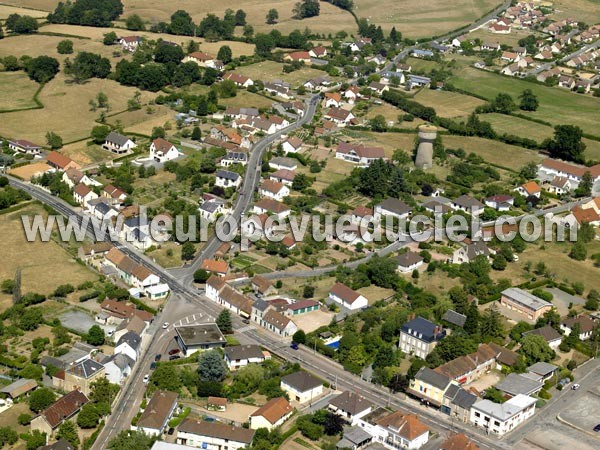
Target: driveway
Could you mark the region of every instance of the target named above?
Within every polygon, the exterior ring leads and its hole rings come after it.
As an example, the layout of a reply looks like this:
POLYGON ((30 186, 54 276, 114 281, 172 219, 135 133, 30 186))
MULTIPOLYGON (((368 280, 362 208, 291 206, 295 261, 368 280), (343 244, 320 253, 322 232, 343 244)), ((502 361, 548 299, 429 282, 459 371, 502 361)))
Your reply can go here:
POLYGON ((115 325, 102 325, 95 322, 92 316, 89 315, 84 312, 72 309, 62 314, 59 318, 62 325, 66 327, 82 333, 87 333, 92 325, 98 325, 107 333, 116 329, 115 325))
POLYGON ((544 290, 552 294, 554 298, 552 302, 557 308, 561 316, 567 314, 569 309, 569 304, 573 302, 573 305, 584 305, 585 301, 583 298, 576 296, 571 295, 557 288, 546 288, 544 290))

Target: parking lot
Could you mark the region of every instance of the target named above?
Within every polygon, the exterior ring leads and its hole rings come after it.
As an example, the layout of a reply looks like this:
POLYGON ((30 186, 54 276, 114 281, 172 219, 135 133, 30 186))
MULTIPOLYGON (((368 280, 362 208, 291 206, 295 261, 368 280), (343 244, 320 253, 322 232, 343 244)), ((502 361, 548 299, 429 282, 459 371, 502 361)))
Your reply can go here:
POLYGON ((585 430, 593 432, 593 428, 598 424, 600 424, 600 397, 593 391, 585 392, 584 396, 579 399, 571 405, 567 406, 561 413, 561 417, 566 421, 579 427, 585 430))

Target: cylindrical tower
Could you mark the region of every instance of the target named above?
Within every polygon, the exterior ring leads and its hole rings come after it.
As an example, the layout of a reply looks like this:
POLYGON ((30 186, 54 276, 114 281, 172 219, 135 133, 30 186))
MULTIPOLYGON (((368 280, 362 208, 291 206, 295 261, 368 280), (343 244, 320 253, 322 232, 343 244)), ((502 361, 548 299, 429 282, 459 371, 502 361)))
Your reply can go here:
POLYGON ((437 136, 437 127, 430 125, 421 125, 418 129, 419 144, 415 162, 416 167, 422 169, 427 169, 432 167, 433 161, 433 144, 437 136))

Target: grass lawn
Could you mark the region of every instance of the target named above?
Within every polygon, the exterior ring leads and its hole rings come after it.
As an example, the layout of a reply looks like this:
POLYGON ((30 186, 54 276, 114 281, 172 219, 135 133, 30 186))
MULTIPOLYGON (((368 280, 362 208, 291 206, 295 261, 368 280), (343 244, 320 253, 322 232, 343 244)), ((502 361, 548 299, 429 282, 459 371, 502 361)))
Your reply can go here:
POLYGON ((119 120, 125 131, 129 131, 147 135, 151 135, 153 127, 162 126, 170 120, 173 126, 175 124, 174 113, 167 106, 159 105, 152 105, 149 111, 146 106, 138 110, 130 111, 126 111, 107 118, 107 122, 113 125, 119 120))
POLYGON ((429 89, 423 89, 414 97, 415 101, 429 107, 433 107, 439 116, 443 117, 454 118, 458 117, 465 118, 471 114, 477 107, 487 103, 480 99, 459 93, 446 91, 440 91, 429 89))
POLYGON ((406 121, 398 122, 398 116, 404 116, 405 112, 389 104, 385 103, 381 105, 375 105, 369 109, 363 118, 370 119, 378 115, 383 115, 386 119, 386 121, 394 121, 394 126, 403 129, 417 129, 418 125, 428 123, 422 119, 416 118, 412 121, 406 121))
POLYGON ((354 11, 358 17, 368 18, 371 22, 382 26, 383 30, 389 30, 393 26, 405 36, 413 38, 440 35, 471 23, 499 5, 498 0, 457 0, 451 4, 441 0, 429 0, 424 3, 418 0, 406 0, 402 2, 391 0, 354 0, 354 11))
MULTIPOLYGON (((125 87, 111 80, 92 79, 83 84, 69 84, 62 72, 46 85, 40 94, 39 99, 44 104, 44 108, 30 111, 20 111, 2 114, 0 122, 0 134, 17 137, 39 143, 45 143, 45 133, 50 130, 60 135, 65 143, 87 138, 95 125, 100 111, 90 111, 88 102, 100 92, 104 92, 108 96, 112 111, 126 110, 127 100, 132 98, 136 89, 132 87, 125 87), (31 124, 43 124, 43 126, 31 126, 31 124)), ((142 91, 142 102, 146 103, 157 94, 142 91)))
POLYGON ((223 99, 219 99, 219 103, 226 106, 239 107, 252 107, 270 109, 273 102, 277 101, 276 100, 265 97, 261 95, 249 92, 245 90, 238 90, 236 96, 234 97, 223 99))
POLYGON ((363 295, 368 299, 370 305, 380 300, 388 298, 395 293, 393 289, 389 289, 383 288, 373 285, 367 287, 359 289, 358 292, 363 295))
POLYGON ((499 93, 508 93, 516 100, 525 89, 531 89, 537 96, 541 106, 537 111, 529 113, 523 112, 534 118, 543 120, 553 124, 572 124, 580 126, 587 133, 600 135, 598 128, 598 121, 600 117, 600 99, 563 90, 557 87, 553 88, 468 67, 457 73, 451 80, 456 87, 482 96, 491 100, 499 93))
POLYGON ((417 72, 420 71, 424 71, 428 72, 434 69, 439 69, 440 65, 435 61, 428 60, 420 58, 410 57, 406 57, 406 64, 410 65, 413 71, 417 72))
POLYGON ((444 135, 442 139, 446 148, 463 148, 467 154, 472 152, 480 156, 488 162, 515 170, 518 170, 530 161, 540 162, 543 158, 538 152, 496 141, 475 137, 468 137, 448 135, 444 135))
MULTIPOLYGON (((69 283, 75 286, 83 282, 96 280, 97 276, 91 271, 74 260, 63 248, 53 241, 43 242, 38 239, 32 243, 26 240, 21 221, 21 215, 32 217, 37 214, 46 215, 41 206, 32 204, 12 213, 0 215, 0 232, 3 236, 2 253, 3 262, 0 266, 0 280, 13 278, 17 269, 21 268, 22 286, 22 293, 35 292, 42 294, 50 294, 58 285, 69 283)), ((8 296, 0 293, 0 298, 8 296)))
POLYGON ((315 181, 311 187, 320 192, 333 182, 339 181, 349 175, 356 165, 352 164, 335 158, 335 154, 324 149, 320 149, 310 153, 314 159, 321 160, 325 158, 327 162, 326 166, 318 173, 310 173, 309 167, 300 165, 297 170, 300 173, 304 173, 310 177, 314 177, 315 181))
POLYGON ((414 147, 416 134, 396 133, 383 133, 367 132, 351 130, 344 130, 344 134, 362 141, 365 145, 382 146, 385 150, 385 154, 390 159, 395 149, 400 148, 412 154, 412 151, 414 147))
MULTIPOLYGON (((489 114, 480 115, 481 120, 490 122, 495 130, 500 134, 505 133, 521 136, 525 136, 536 141, 541 143, 544 139, 553 137, 554 131, 552 127, 534 123, 518 117, 494 113, 489 114)), ((600 142, 584 138, 583 141, 586 145, 586 149, 585 154, 588 159, 596 160, 600 160, 600 142)))
POLYGON ((87 145, 88 140, 84 140, 65 146, 59 151, 69 157, 81 165, 84 166, 91 164, 98 163, 116 158, 118 155, 112 153, 102 149, 99 145, 87 145))
POLYGON ((158 248, 146 254, 160 265, 165 268, 180 267, 182 263, 181 256, 181 247, 174 242, 166 242, 158 248))
POLYGON ((0 111, 5 110, 28 108, 36 106, 33 97, 39 86, 36 82, 32 81, 24 72, 19 71, 17 72, 0 72, 0 98, 2 98, 2 102, 0 106, 0 111))
POLYGON ((294 88, 313 78, 325 75, 325 72, 307 67, 288 73, 283 73, 283 63, 279 63, 274 61, 264 61, 262 62, 236 68, 235 72, 247 76, 254 80, 269 81, 275 79, 281 79, 291 84, 294 88))
POLYGON ((497 42, 502 45, 507 45, 511 47, 518 46, 518 41, 521 39, 526 37, 531 34, 528 30, 517 30, 513 28, 509 34, 498 34, 492 33, 485 28, 481 28, 468 34, 469 40, 479 39, 483 42, 497 42))
POLYGON ((235 268, 242 269, 244 269, 250 266, 257 261, 256 259, 247 255, 245 255, 241 254, 233 259, 230 264, 235 268))

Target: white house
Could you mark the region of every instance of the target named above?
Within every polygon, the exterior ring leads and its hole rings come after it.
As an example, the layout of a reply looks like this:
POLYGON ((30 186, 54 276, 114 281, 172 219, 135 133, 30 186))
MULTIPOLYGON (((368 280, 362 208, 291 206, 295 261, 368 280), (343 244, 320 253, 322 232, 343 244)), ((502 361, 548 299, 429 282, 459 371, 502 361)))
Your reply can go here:
POLYGON ((355 118, 351 111, 345 109, 333 107, 323 116, 327 119, 332 121, 339 126, 343 127, 351 123, 355 118))
POLYGON ((375 206, 374 211, 374 218, 378 221, 380 221, 382 217, 386 216, 393 217, 400 219, 405 219, 411 214, 412 210, 408 205, 401 200, 392 198, 389 198, 384 200, 375 206))
POLYGON ((103 148, 117 154, 122 154, 127 152, 133 149, 138 146, 131 139, 116 132, 112 131, 107 136, 103 145, 103 148))
POLYGON ((269 162, 269 167, 277 170, 280 169, 296 170, 298 166, 298 163, 296 159, 283 157, 274 157, 269 162))
POLYGON ((359 144, 343 142, 340 142, 337 148, 335 157, 358 165, 362 167, 369 166, 374 161, 378 159, 386 159, 384 149, 381 147, 367 147, 359 144))
POLYGON ((343 284, 338 282, 331 289, 328 296, 329 300, 339 304, 345 308, 351 310, 356 310, 364 308, 368 306, 368 299, 362 295, 343 284))
POLYGON ((301 148, 303 143, 301 139, 297 137, 293 136, 283 141, 282 146, 283 151, 287 154, 288 153, 298 153, 301 148))
POLYGON ((177 427, 177 437, 176 441, 178 444, 210 450, 235 450, 247 448, 252 444, 255 430, 229 425, 215 421, 211 422, 187 418, 177 427))
POLYGON ((143 413, 139 418, 135 426, 132 424, 132 430, 140 431, 150 436, 161 436, 166 429, 169 421, 173 415, 177 406, 177 393, 167 391, 158 390, 154 394, 146 406, 143 413))
POLYGON ((270 400, 264 405, 258 409, 249 416, 249 423, 250 429, 256 430, 260 428, 266 428, 270 430, 283 424, 293 413, 293 408, 288 401, 288 400, 283 397, 278 397, 270 400))
POLYGON ((136 362, 124 353, 120 353, 118 354, 114 354, 105 359, 102 363, 105 369, 106 377, 111 383, 115 384, 122 385, 127 377, 131 374, 132 369, 135 363, 136 362))
POLYGON ((187 55, 183 58, 182 62, 186 63, 189 62, 193 62, 200 66, 204 67, 208 67, 211 62, 215 60, 213 56, 203 52, 193 52, 187 55))
POLYGON ((487 433, 495 434, 501 436, 509 432, 535 414, 536 399, 519 393, 518 395, 501 404, 495 403, 486 399, 477 401, 471 408, 470 418, 470 422, 474 425, 485 429, 487 433))
POLYGON ((259 194, 263 197, 270 198, 277 201, 281 201, 290 194, 290 190, 288 186, 287 186, 282 183, 268 179, 263 181, 259 189, 259 194))
POLYGON ((550 183, 548 187, 548 192, 558 195, 562 195, 567 193, 572 189, 571 181, 567 177, 555 176, 550 183))
POLYGON ((232 188, 230 187, 237 188, 241 184, 242 178, 238 173, 226 170, 220 169, 216 171, 216 178, 215 185, 225 188, 232 188))
POLYGON ((378 443, 391 450, 396 450, 400 448, 407 449, 419 449, 429 441, 429 429, 415 414, 406 414, 399 411, 390 413, 388 409, 379 408, 356 421, 357 425, 373 437, 373 441, 378 443))
POLYGON ((62 177, 62 181, 69 186, 70 189, 73 189, 76 185, 81 184, 88 186, 95 185, 99 185, 99 183, 93 181, 85 174, 79 170, 75 168, 70 168, 65 170, 62 177))
POLYGON ((136 333, 132 331, 129 331, 120 338, 117 342, 117 344, 114 350, 114 354, 123 354, 136 362, 140 355, 141 349, 141 337, 136 333))
POLYGON ((352 425, 356 424, 356 421, 370 413, 373 405, 367 400, 355 392, 345 391, 329 401, 328 408, 332 412, 342 417, 352 425))
POLYGON ((483 213, 485 205, 478 200, 474 198, 467 195, 462 195, 454 200, 450 203, 450 207, 455 210, 460 210, 472 215, 477 216, 483 213))
POLYGON ((270 358, 269 352, 264 351, 257 345, 240 345, 236 346, 226 347, 224 350, 224 359, 229 369, 233 371, 252 363, 261 363, 270 358))
POLYGON ((175 145, 166 140, 162 138, 154 139, 150 146, 149 157, 154 160, 158 162, 162 163, 173 160, 179 157, 179 152, 175 145))
POLYGON ((576 324, 579 325, 580 331, 579 335, 579 339, 583 341, 588 339, 592 337, 593 332, 596 327, 596 322, 586 315, 582 315, 580 316, 563 319, 561 322, 560 327, 566 336, 570 335, 572 331, 576 324))
POLYGON ((201 217, 211 222, 216 221, 219 214, 223 214, 225 211, 225 205, 223 201, 217 200, 208 200, 203 202, 198 209, 201 217))
POLYGON ((280 313, 273 310, 269 310, 263 315, 261 325, 268 330, 282 337, 291 337, 298 329, 297 325, 289 318, 280 313))
POLYGON ((73 197, 76 202, 80 204, 83 208, 87 208, 89 200, 98 199, 98 194, 97 194, 84 184, 80 182, 73 190, 73 197))
POLYGON ((410 251, 408 251, 393 259, 397 265, 397 270, 401 273, 406 273, 411 272, 417 269, 424 264, 424 258, 417 253, 410 251))
POLYGON ((299 371, 285 376, 281 378, 280 388, 289 394, 290 399, 301 404, 314 401, 316 399, 323 393, 323 381, 316 377, 304 371, 299 371))
POLYGON ((255 85, 254 84, 253 80, 248 77, 236 73, 230 72, 227 73, 223 75, 223 80, 229 80, 235 83, 237 87, 242 87, 246 88, 250 86, 255 85))
POLYGON ((27 154, 38 155, 40 154, 42 147, 27 140, 21 139, 17 140, 9 140, 8 143, 9 149, 13 151, 27 154))
POLYGON ((530 196, 534 196, 540 199, 541 193, 541 189, 539 185, 534 181, 530 181, 514 189, 513 190, 526 197, 530 196))
POLYGON ((275 172, 269 175, 269 179, 283 184, 287 186, 292 186, 294 180, 296 176, 295 172, 284 169, 280 169, 275 172))
POLYGON ((134 52, 139 46, 142 42, 142 38, 139 36, 125 36, 118 39, 118 42, 125 51, 134 52))

